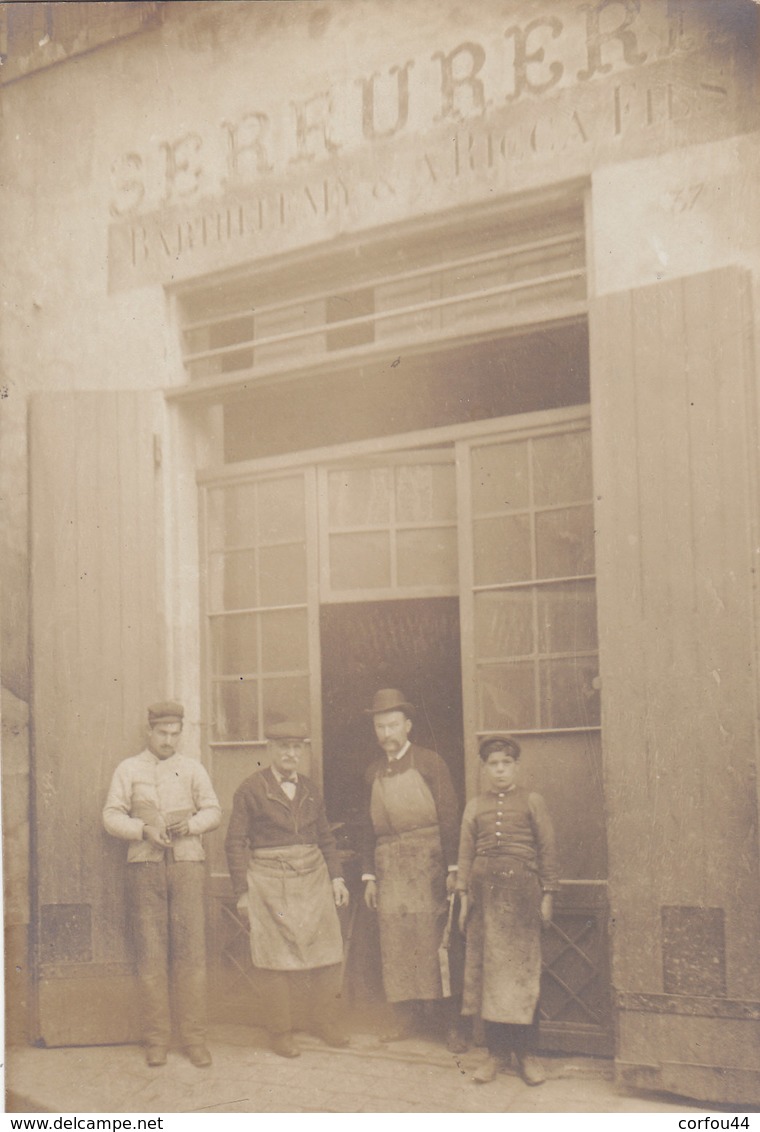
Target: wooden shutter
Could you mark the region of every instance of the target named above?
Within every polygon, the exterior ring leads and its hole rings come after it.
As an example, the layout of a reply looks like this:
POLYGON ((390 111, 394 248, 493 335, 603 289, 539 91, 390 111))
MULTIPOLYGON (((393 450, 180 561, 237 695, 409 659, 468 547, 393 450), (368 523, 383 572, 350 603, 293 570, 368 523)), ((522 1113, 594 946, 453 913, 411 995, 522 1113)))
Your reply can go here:
POLYGON ((756 786, 755 782, 757 687, 756 621, 757 513, 755 392, 748 274, 737 269, 725 269, 597 299, 591 321, 591 367, 597 543, 598 609, 612 913, 614 920, 613 983, 619 993, 618 1062, 624 1082, 735 1103, 760 1097, 757 1054, 760 977, 755 954, 760 922, 756 786))
POLYGON ((137 1037, 133 971, 127 944, 124 897, 125 846, 104 833, 100 815, 114 765, 141 749, 145 703, 163 693, 164 639, 159 565, 161 518, 159 473, 154 464, 154 402, 151 393, 89 393, 37 395, 30 407, 30 471, 33 733, 34 939, 38 999, 37 1038, 47 1045, 115 1043, 137 1037))

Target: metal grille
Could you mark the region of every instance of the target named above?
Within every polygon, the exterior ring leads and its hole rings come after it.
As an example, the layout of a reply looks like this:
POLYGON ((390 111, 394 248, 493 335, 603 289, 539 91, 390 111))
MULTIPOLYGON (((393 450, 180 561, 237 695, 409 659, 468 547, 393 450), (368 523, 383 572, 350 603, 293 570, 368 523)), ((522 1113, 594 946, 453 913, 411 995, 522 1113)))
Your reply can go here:
POLYGON ((576 906, 556 911, 552 924, 544 933, 542 984, 540 1006, 541 1043, 544 1048, 606 1054, 612 1051, 612 1020, 608 965, 608 946, 605 906, 580 907, 576 906))
POLYGON ((263 378, 322 362, 360 360, 385 350, 508 332, 512 328, 585 313, 586 293, 584 233, 580 206, 542 216, 492 220, 404 239, 398 238, 314 257, 305 265, 282 265, 181 294, 183 360, 190 380, 217 385, 222 378, 245 375, 263 378))

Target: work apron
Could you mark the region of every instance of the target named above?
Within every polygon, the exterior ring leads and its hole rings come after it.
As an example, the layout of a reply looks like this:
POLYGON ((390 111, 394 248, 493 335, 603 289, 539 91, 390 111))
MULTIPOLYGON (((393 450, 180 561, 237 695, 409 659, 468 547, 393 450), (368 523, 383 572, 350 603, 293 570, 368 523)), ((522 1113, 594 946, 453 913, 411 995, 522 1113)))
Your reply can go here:
POLYGON ((434 799, 422 775, 413 767, 399 775, 377 776, 372 786, 371 813, 375 829, 381 831, 376 838, 375 867, 378 881, 377 910, 385 995, 389 1002, 439 999, 443 997, 438 955, 447 916, 445 868, 434 799))
POLYGON ((503 855, 475 857, 469 887, 470 912, 467 925, 463 1001, 462 1014, 477 1015, 488 1021, 527 1025, 532 1022, 540 991, 541 963, 541 924, 540 913, 541 889, 537 874, 519 859, 503 855))
POLYGON ((316 845, 288 845, 280 847, 254 849, 251 854, 247 874, 251 956, 255 967, 274 970, 299 970, 323 967, 341 962, 343 951, 342 935, 330 879, 323 855, 316 845))

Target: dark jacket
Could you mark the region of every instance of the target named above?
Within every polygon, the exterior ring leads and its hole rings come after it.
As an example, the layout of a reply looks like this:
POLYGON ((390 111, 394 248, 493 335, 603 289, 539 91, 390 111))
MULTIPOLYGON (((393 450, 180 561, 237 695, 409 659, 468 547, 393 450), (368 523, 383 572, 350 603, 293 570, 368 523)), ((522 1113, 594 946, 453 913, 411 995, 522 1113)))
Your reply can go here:
POLYGON ((247 872, 250 849, 291 845, 317 845, 322 852, 331 878, 342 876, 342 870, 334 838, 329 826, 322 798, 309 778, 299 773, 295 797, 291 803, 271 770, 267 768, 253 774, 240 785, 234 795, 232 812, 225 840, 225 847, 229 870, 235 895, 247 892, 247 872))

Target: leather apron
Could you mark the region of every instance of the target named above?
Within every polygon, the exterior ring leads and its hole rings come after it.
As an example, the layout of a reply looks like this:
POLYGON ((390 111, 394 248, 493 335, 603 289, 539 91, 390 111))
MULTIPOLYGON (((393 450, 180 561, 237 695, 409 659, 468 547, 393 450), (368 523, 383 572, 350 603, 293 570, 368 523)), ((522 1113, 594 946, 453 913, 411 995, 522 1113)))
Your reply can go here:
POLYGON ((378 885, 378 919, 385 995, 389 1002, 439 999, 443 997, 438 955, 447 913, 445 869, 435 802, 430 789, 412 761, 412 766, 401 774, 380 775, 374 780, 371 796, 371 816, 376 832, 375 863, 378 885))

